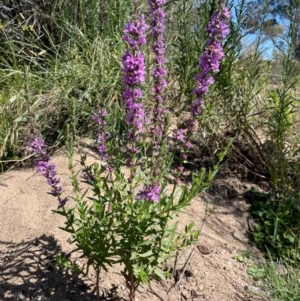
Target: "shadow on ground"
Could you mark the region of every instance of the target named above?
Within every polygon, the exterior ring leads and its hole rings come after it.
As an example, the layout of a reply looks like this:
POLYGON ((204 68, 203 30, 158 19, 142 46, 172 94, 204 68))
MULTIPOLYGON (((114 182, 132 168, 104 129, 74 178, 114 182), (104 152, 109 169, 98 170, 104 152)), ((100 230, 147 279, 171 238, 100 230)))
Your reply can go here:
MULTIPOLYGON (((19 300, 23 301, 28 300, 51 301, 49 300, 82 301, 95 300, 95 294, 94 285, 87 284, 87 281, 83 281, 79 276, 56 266, 54 260, 56 254, 62 254, 61 248, 57 243, 53 236, 43 235, 35 239, 18 243, 0 241, 0 300, 11 301, 19 300)), ((99 300, 124 300, 118 298, 116 289, 112 288, 109 292, 106 291, 104 296, 99 300)))

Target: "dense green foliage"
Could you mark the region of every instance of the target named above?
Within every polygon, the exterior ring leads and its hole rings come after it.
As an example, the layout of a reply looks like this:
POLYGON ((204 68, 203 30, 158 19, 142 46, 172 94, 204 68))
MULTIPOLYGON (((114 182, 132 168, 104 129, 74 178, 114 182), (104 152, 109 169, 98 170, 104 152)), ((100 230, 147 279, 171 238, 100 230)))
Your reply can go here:
POLYGON ((259 201, 255 201, 251 206, 250 211, 255 218, 261 222, 256 225, 252 235, 255 242, 261 249, 268 250, 273 259, 276 260, 280 258, 292 264, 299 264, 300 260, 299 246, 300 244, 299 235, 300 223, 299 219, 300 211, 300 206, 299 199, 295 196, 287 196, 278 194, 276 195, 263 196, 258 194, 259 201))

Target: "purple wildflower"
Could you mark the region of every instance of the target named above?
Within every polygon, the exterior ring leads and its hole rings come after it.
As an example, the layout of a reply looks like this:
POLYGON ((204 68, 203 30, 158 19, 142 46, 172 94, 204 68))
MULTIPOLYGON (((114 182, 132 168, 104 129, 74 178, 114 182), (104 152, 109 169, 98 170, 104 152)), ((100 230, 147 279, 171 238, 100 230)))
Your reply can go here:
POLYGON ((199 115, 204 107, 204 100, 202 99, 197 99, 192 103, 191 108, 191 110, 194 116, 199 115))
POLYGON ((143 130, 143 125, 145 121, 145 113, 142 105, 139 101, 142 96, 142 91, 138 86, 142 84, 145 80, 146 69, 144 56, 140 47, 146 43, 146 31, 148 28, 143 14, 141 17, 127 23, 124 27, 124 34, 123 38, 127 43, 129 47, 126 51, 122 59, 124 76, 123 78, 124 86, 123 100, 124 102, 127 115, 125 120, 129 127, 130 128, 127 136, 131 142, 137 141, 139 135, 143 130))
POLYGON ((179 129, 175 131, 173 135, 174 138, 178 141, 185 142, 186 136, 186 129, 179 129))
POLYGON ((46 150, 47 146, 44 141, 40 136, 37 136, 29 142, 29 146, 34 152, 37 156, 36 161, 37 171, 43 175, 47 180, 48 184, 51 188, 50 194, 58 198, 59 203, 59 207, 63 207, 68 200, 67 196, 63 200, 61 197, 62 192, 62 188, 63 187, 59 186, 60 180, 57 176, 56 168, 54 163, 50 161, 50 157, 48 155, 46 150))
POLYGON ((187 143, 186 141, 184 145, 185 149, 189 149, 193 147, 192 143, 189 141, 187 141, 187 143))
POLYGON ((155 68, 152 71, 152 76, 154 80, 154 85, 152 90, 154 95, 154 98, 156 103, 153 110, 153 124, 152 133, 156 141, 154 141, 156 147, 159 148, 159 142, 162 137, 164 129, 164 122, 166 111, 161 108, 163 101, 163 97, 162 95, 167 83, 165 79, 167 72, 165 65, 167 61, 165 57, 165 47, 163 34, 165 29, 165 18, 166 16, 163 7, 165 0, 148 0, 149 5, 152 18, 151 19, 151 31, 153 39, 152 48, 154 55, 155 68))
POLYGON ((92 115, 92 119, 97 125, 97 135, 98 133, 97 142, 97 146, 99 154, 101 155, 103 160, 106 161, 109 159, 108 149, 106 143, 109 136, 109 132, 107 130, 107 125, 106 120, 107 112, 105 109, 101 109, 92 115))
POLYGON ((201 71, 200 75, 196 75, 195 78, 197 85, 193 92, 196 96, 196 100, 192 103, 191 108, 191 112, 194 117, 200 114, 204 106, 204 102, 203 98, 209 92, 209 87, 213 84, 214 80, 211 74, 218 72, 222 58, 224 57, 224 52, 222 46, 222 41, 226 36, 229 32, 228 20, 230 17, 230 12, 225 6, 221 6, 220 12, 213 14, 207 27, 207 31, 209 36, 205 50, 200 57, 199 64, 201 71))
POLYGON ((146 71, 145 66, 145 60, 143 55, 141 51, 139 51, 135 54, 131 53, 128 49, 124 55, 122 60, 123 64, 123 71, 125 75, 123 81, 124 79, 124 83, 131 87, 132 86, 143 83, 145 80, 145 75, 146 71))
POLYGON ((144 186, 144 187, 137 195, 137 200, 146 200, 151 201, 156 203, 158 202, 160 197, 161 187, 157 185, 152 185, 154 186, 144 186))
POLYGON ((222 41, 229 32, 228 21, 230 17, 230 13, 227 8, 221 5, 219 12, 213 14, 207 27, 208 39, 205 50, 199 60, 199 66, 201 70, 201 74, 194 76, 197 84, 193 92, 196 98, 191 105, 191 109, 192 117, 186 121, 186 125, 184 129, 180 128, 173 132, 173 137, 182 151, 180 155, 180 164, 178 168, 179 173, 177 177, 184 169, 182 164, 186 161, 188 151, 192 148, 191 137, 196 133, 196 125, 197 123, 195 117, 199 115, 204 107, 204 97, 209 91, 210 87, 214 82, 213 74, 219 71, 221 61, 224 56, 224 52, 222 46, 222 41))
POLYGON ((146 42, 146 31, 148 27, 145 21, 144 15, 141 15, 141 16, 140 20, 136 20, 132 22, 128 22, 125 26, 124 29, 124 33, 123 40, 127 42, 130 47, 139 47, 145 44, 146 42))
POLYGON ((127 102, 126 104, 126 108, 128 112, 126 119, 127 124, 130 124, 134 130, 135 133, 141 133, 143 130, 143 125, 145 121, 145 113, 144 111, 141 103, 136 103, 132 101, 133 102, 127 102))

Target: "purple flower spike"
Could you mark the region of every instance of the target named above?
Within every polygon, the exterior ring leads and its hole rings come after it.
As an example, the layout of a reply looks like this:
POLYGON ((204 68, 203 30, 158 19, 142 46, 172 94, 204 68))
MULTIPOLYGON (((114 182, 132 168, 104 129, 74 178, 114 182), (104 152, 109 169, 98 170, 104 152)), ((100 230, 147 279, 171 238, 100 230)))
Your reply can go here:
POLYGON ((59 201, 59 207, 63 207, 69 199, 70 198, 66 197, 60 200, 59 201))
POLYGON ((195 98, 191 105, 191 118, 187 120, 187 126, 183 129, 174 130, 173 137, 183 152, 180 156, 180 165, 178 168, 178 175, 176 181, 183 170, 183 165, 182 165, 187 158, 187 154, 192 147, 191 138, 196 132, 196 126, 197 122, 196 117, 201 114, 202 110, 204 107, 204 97, 209 91, 210 86, 214 83, 213 73, 219 72, 221 60, 223 59, 224 55, 222 44, 223 40, 229 32, 228 22, 230 17, 230 13, 227 8, 221 5, 219 12, 212 15, 207 27, 208 39, 205 50, 200 57, 199 62, 200 74, 195 76, 196 86, 193 91, 195 98))
POLYGON ((48 155, 46 150, 47 146, 44 141, 40 136, 37 136, 29 142, 29 146, 37 156, 36 163, 37 171, 43 175, 47 180, 48 184, 51 188, 50 194, 58 198, 59 203, 59 207, 63 207, 68 200, 68 198, 61 199, 62 189, 61 185, 59 187, 60 180, 57 176, 56 168, 54 163, 50 161, 50 157, 48 155))
POLYGON ((128 43, 128 48, 122 58, 124 78, 123 76, 124 90, 123 99, 127 115, 125 120, 129 127, 129 130, 126 137, 133 143, 137 141, 139 137, 139 134, 143 132, 143 125, 145 122, 145 113, 141 102, 139 102, 142 97, 143 93, 139 86, 144 83, 146 71, 144 56, 140 47, 146 43, 146 33, 148 26, 145 21, 144 14, 138 19, 136 19, 129 22, 124 26, 124 34, 123 39, 128 43))
POLYGON ((142 13, 140 20, 136 20, 132 22, 129 22, 125 25, 124 29, 124 33, 123 40, 127 42, 129 46, 133 48, 135 47, 139 47, 145 44, 146 42, 146 32, 148 28, 148 26, 145 21, 144 15, 142 13))
POLYGON ((47 147, 44 141, 41 137, 37 136, 36 137, 32 139, 29 143, 29 146, 32 150, 33 148, 34 153, 37 154, 44 156, 46 161, 50 160, 49 159, 47 155, 46 149, 47 147))
POLYGON ((124 55, 123 58, 123 71, 125 75, 124 78, 124 83, 128 85, 128 86, 132 86, 143 83, 145 80, 145 76, 146 70, 145 66, 144 57, 140 50, 137 54, 134 54, 127 50, 124 55))
POLYGON ((152 50, 154 54, 154 61, 155 65, 151 73, 154 83, 152 90, 154 96, 155 104, 153 110, 153 125, 151 129, 151 133, 153 134, 154 142, 156 149, 156 153, 159 154, 159 149, 161 145, 161 140, 163 135, 164 129, 164 122, 167 111, 163 107, 164 99, 163 94, 164 90, 167 85, 165 78, 167 74, 167 70, 165 65, 167 61, 165 57, 165 46, 164 39, 165 23, 166 15, 164 11, 163 6, 165 4, 165 0, 148 0, 148 4, 150 8, 151 16, 151 32, 153 39, 152 46, 152 50))
POLYGON ((153 185, 155 186, 144 186, 144 187, 137 195, 137 200, 144 200, 151 201, 155 203, 157 203, 158 202, 160 197, 161 187, 157 185, 153 185))
POLYGON ((213 84, 214 80, 211 75, 214 73, 219 72, 219 69, 221 61, 224 56, 224 53, 222 45, 222 41, 226 36, 229 32, 229 28, 228 23, 230 16, 230 12, 225 6, 221 6, 220 11, 214 14, 213 14, 207 27, 207 31, 209 35, 205 50, 201 56, 199 62, 199 66, 201 70, 200 75, 196 75, 195 78, 197 85, 193 92, 197 99, 192 103, 191 108, 191 112, 194 117, 200 114, 204 106, 204 102, 203 97, 209 92, 209 87, 213 84))

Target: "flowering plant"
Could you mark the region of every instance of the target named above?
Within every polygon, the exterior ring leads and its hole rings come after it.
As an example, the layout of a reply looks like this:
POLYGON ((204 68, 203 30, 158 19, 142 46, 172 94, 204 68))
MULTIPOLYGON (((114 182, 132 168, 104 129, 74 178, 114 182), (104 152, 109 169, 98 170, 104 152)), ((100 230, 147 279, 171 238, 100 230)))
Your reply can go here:
MULTIPOLYGON (((129 290, 129 299, 134 300, 136 291, 139 285, 147 282, 153 277, 165 279, 169 272, 162 265, 180 249, 195 242, 199 235, 199 230, 194 230, 194 221, 187 224, 183 232, 178 232, 178 217, 184 208, 190 205, 193 198, 209 186, 218 169, 218 164, 208 174, 203 170, 192 175, 192 182, 190 186, 180 184, 179 177, 183 170, 183 164, 178 170, 173 186, 169 185, 163 176, 171 170, 172 158, 166 145, 169 122, 167 110, 164 106, 164 89, 166 85, 165 49, 163 38, 165 15, 163 8, 165 0, 149 0, 151 19, 152 48, 154 55, 154 67, 152 71, 154 104, 152 115, 152 124, 150 128, 151 144, 145 142, 143 138, 147 116, 142 104, 143 90, 146 69, 142 47, 146 42, 146 32, 148 28, 143 15, 133 14, 132 20, 125 25, 123 38, 128 47, 122 59, 124 76, 123 81, 124 86, 123 99, 126 116, 125 120, 128 126, 127 143, 117 156, 111 151, 114 145, 110 144, 107 123, 108 111, 102 107, 91 117, 97 125, 97 138, 98 150, 103 162, 100 166, 97 162, 90 166, 85 165, 85 156, 81 158, 84 182, 90 187, 82 193, 74 171, 72 143, 68 146, 72 183, 76 194, 74 198, 76 205, 73 209, 65 206, 68 199, 61 196, 63 192, 59 182, 54 165, 47 154, 45 142, 39 136, 34 138, 29 145, 37 155, 37 168, 47 179, 52 195, 58 198, 59 206, 57 213, 63 215, 66 219, 64 230, 70 233, 76 246, 75 251, 80 251, 87 260, 86 264, 80 267, 75 263, 60 258, 60 262, 86 275, 91 265, 95 268, 97 276, 97 300, 99 300, 99 271, 115 264, 121 264, 122 272, 129 290), (123 169, 129 170, 129 176, 123 169), (146 155, 152 154, 149 160, 146 155)), ((190 139, 195 130, 195 116, 200 113, 200 109, 203 105, 203 98, 213 80, 212 74, 218 70, 218 65, 223 55, 221 48, 221 41, 226 35, 225 19, 230 17, 223 6, 221 12, 214 15, 208 27, 210 35, 206 51, 200 58, 201 75, 196 76, 197 86, 195 90, 196 99, 191 108, 190 128, 176 130, 175 135, 178 145, 183 148, 182 161, 187 157, 184 151, 192 147, 190 139)), ((225 151, 220 156, 220 162, 225 155, 225 151)))

